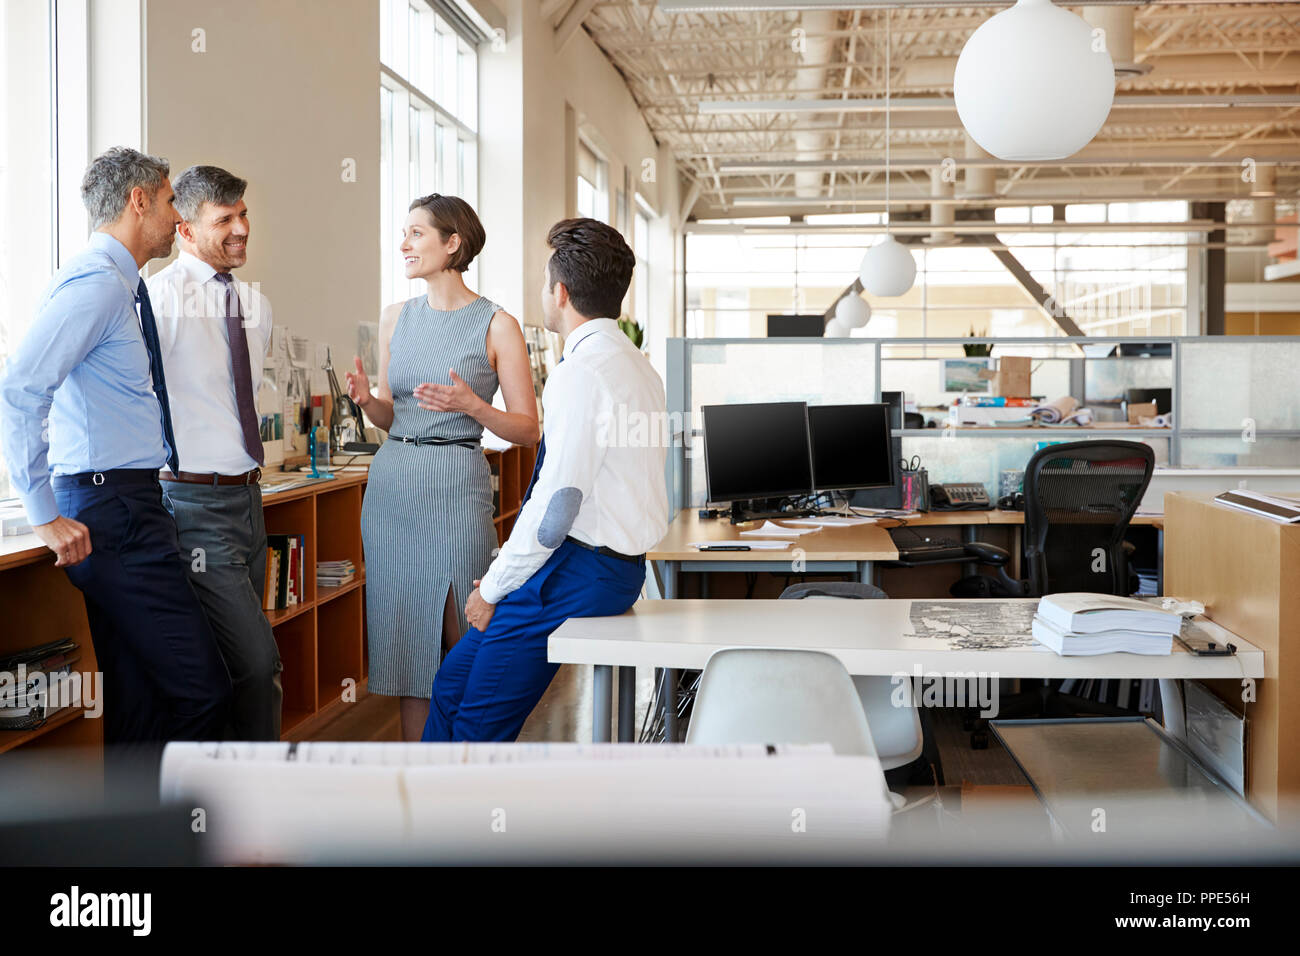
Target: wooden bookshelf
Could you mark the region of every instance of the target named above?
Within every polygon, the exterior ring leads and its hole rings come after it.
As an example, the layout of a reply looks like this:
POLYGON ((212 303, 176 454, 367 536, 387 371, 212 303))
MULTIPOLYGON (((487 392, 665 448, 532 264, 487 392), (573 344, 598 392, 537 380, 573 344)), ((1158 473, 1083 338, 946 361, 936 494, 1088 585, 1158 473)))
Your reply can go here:
POLYGON ((499 476, 500 504, 494 519, 499 545, 504 544, 512 529, 522 503, 522 499, 531 478, 536 456, 536 447, 512 446, 502 451, 488 450, 486 454, 493 472, 499 476))
MULTIPOLYGON (((305 739, 348 706, 343 694, 350 688, 358 700, 366 694, 367 671, 365 571, 360 518, 367 477, 364 473, 348 474, 326 481, 263 496, 267 532, 304 536, 304 599, 294 607, 266 612, 283 662, 282 738, 292 740, 305 739), (358 570, 354 580, 340 587, 317 587, 315 569, 317 561, 350 559, 358 570)), ((70 636, 78 641, 82 656, 73 666, 83 673, 98 671, 82 596, 54 564, 54 556, 32 535, 0 539, 0 607, 4 608, 6 627, 0 630, 0 655, 70 636)), ((81 747, 102 755, 102 725, 100 720, 81 719, 79 707, 58 713, 39 729, 0 732, 0 754, 21 747, 81 747)), ((494 519, 499 544, 504 542, 511 531, 533 468, 536 448, 515 447, 484 452, 501 477, 501 508, 494 519)))

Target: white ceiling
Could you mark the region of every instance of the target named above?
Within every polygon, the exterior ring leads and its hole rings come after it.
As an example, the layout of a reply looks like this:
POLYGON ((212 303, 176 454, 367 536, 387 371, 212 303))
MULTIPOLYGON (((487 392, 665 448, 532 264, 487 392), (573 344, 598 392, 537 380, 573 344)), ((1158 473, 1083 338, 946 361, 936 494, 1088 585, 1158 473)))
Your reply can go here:
MULTIPOLYGON (((694 13, 669 12, 655 0, 541 0, 543 13, 560 29, 584 28, 623 75, 653 134, 675 151, 692 214, 698 218, 879 209, 883 196, 884 114, 867 103, 846 110, 806 108, 701 112, 701 102, 884 98, 885 18, 889 17, 893 98, 893 198, 922 209, 931 192, 931 174, 949 157, 961 168, 967 144, 952 100, 953 65, 970 33, 1004 5, 896 4, 867 3, 862 9, 694 13), (775 162, 816 164, 815 168, 735 168, 775 162)), ((994 192, 1004 202, 1064 202, 1085 198, 1225 200, 1250 195, 1239 164, 1244 157, 1276 168, 1279 216, 1292 212, 1300 177, 1300 4, 1294 2, 1176 3, 1154 0, 1131 6, 1135 66, 1144 72, 1117 80, 1117 103, 1131 96, 1173 98, 1114 109, 1095 141, 1065 163, 997 166, 994 192), (1188 103, 1223 94, 1273 96, 1275 101, 1222 108, 1188 103)))

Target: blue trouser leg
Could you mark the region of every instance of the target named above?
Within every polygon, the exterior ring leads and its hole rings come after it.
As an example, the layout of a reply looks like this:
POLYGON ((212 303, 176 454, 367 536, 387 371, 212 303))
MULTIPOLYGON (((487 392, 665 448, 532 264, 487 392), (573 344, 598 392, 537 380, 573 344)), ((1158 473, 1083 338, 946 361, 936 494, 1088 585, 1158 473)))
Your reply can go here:
POLYGON ((175 524, 163 505, 158 484, 89 487, 54 482, 60 513, 88 525, 93 552, 87 559, 66 569, 68 577, 85 597, 96 655, 104 680, 105 745, 184 740, 219 739, 231 693, 230 679, 189 578, 178 546, 175 524))
POLYGON ((513 741, 559 668, 547 660, 547 638, 570 617, 610 616, 623 613, 635 603, 645 579, 644 563, 637 564, 593 553, 566 541, 531 579, 499 603, 485 633, 472 628, 447 655, 434 681, 430 711, 422 740, 429 741, 513 741))
POLYGON ((256 484, 216 486, 165 481, 162 500, 177 522, 181 555, 188 560, 189 575, 231 677, 234 692, 225 738, 236 740, 271 741, 280 740, 282 700, 281 661, 274 635, 262 607, 267 543, 260 488, 256 484))

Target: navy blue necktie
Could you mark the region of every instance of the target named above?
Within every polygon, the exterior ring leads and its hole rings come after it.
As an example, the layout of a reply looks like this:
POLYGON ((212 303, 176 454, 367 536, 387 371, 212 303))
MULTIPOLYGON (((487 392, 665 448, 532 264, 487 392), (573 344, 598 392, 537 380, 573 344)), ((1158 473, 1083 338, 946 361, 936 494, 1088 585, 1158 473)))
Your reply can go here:
MULTIPOLYGON (((530 497, 534 485, 540 473, 546 452, 545 436, 544 431, 539 445, 535 465, 530 481, 520 505, 521 510, 525 503, 526 504, 530 497)), ((557 365, 563 362, 564 358, 562 354, 557 365)))
POLYGON ((154 390, 160 404, 164 437, 166 442, 169 456, 167 460, 168 467, 172 475, 178 475, 180 471, 178 457, 171 419, 159 339, 155 320, 145 282, 141 279, 137 293, 137 301, 140 306, 141 329, 150 361, 150 367, 154 390))

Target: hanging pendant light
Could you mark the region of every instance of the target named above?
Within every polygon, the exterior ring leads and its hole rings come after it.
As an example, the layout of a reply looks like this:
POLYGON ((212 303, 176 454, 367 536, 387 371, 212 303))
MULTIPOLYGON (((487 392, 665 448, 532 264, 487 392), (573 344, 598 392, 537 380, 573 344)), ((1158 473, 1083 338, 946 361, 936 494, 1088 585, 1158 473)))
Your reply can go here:
POLYGON ((849 293, 841 298, 836 304, 834 319, 849 329, 864 327, 870 319, 871 311, 869 304, 856 293, 849 293))
POLYGON ((1018 0, 1016 5, 993 16, 973 32, 960 54, 954 73, 954 100, 963 126, 980 147, 999 159, 1029 161, 1063 159, 1076 153, 1094 138, 1109 114, 1114 99, 1114 66, 1103 35, 1094 36, 1093 28, 1080 17, 1045 0, 1018 0))
POLYGON ((886 235, 882 241, 868 249, 861 262, 859 276, 863 289, 876 296, 899 297, 910 290, 915 280, 916 264, 910 252, 893 238, 889 230, 892 214, 890 204, 890 173, 891 95, 889 14, 886 10, 886 119, 885 168, 886 235))
POLYGON ((825 326, 823 334, 826 338, 835 337, 847 337, 849 334, 849 329, 837 318, 832 318, 825 326))

